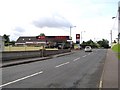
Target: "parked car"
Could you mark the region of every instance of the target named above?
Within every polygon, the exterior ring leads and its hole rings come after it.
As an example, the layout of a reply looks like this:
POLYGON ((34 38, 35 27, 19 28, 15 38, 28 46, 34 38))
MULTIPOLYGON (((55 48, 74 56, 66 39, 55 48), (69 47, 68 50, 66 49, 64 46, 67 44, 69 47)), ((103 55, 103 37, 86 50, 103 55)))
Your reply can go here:
POLYGON ((91 46, 86 46, 84 50, 86 51, 84 52, 92 52, 92 50, 91 46))

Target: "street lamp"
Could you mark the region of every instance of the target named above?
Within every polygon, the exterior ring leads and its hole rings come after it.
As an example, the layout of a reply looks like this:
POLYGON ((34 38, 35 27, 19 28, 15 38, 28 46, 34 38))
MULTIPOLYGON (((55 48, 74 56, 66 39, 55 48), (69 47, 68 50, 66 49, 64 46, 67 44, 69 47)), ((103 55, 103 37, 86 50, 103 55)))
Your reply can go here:
POLYGON ((112 45, 112 31, 114 27, 115 26, 116 17, 112 17, 112 19, 115 19, 114 23, 113 24, 111 31, 110 29, 110 33, 111 43, 111 47, 112 45))
POLYGON ((71 30, 73 27, 77 27, 75 26, 70 26, 70 39, 72 39, 71 34, 71 30))
POLYGON ((81 44, 82 42, 82 33, 86 31, 81 31, 81 44))
POLYGON ((70 50, 72 46, 72 39, 71 34, 71 30, 73 27, 77 27, 75 26, 70 26, 70 41, 71 39, 70 44, 70 50))

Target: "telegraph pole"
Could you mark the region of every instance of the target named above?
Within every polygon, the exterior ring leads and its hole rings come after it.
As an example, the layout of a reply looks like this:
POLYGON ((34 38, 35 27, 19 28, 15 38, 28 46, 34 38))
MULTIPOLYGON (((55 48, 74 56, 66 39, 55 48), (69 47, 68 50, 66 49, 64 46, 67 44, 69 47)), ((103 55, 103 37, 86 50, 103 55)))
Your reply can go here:
POLYGON ((118 3, 118 43, 119 45, 120 33, 120 0, 118 3))
POLYGON ((70 26, 70 41, 71 39, 70 44, 70 50, 72 47, 72 41, 71 30, 73 27, 77 27, 75 26, 70 26))
POLYGON ((83 35, 82 37, 83 32, 84 32, 86 31, 81 31, 81 45, 82 43, 83 35))
POLYGON ((111 44, 111 48, 112 46, 112 29, 110 32, 111 44))

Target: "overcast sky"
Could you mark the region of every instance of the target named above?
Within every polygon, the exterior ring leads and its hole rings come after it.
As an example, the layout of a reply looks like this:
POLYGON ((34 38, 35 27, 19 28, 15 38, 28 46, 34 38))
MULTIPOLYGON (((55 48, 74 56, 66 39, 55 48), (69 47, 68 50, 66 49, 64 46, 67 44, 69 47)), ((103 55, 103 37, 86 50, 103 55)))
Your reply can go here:
POLYGON ((41 33, 45 33, 46 36, 61 35, 70 35, 70 26, 77 26, 73 28, 72 29, 72 35, 74 42, 75 40, 75 36, 83 31, 82 36, 84 41, 90 40, 91 39, 95 41, 104 38, 110 40, 110 31, 112 28, 113 32, 113 40, 118 37, 117 36, 118 29, 117 26, 117 19, 112 19, 113 16, 114 18, 117 14, 118 6, 118 1, 120 0, 0 0, 0 35, 6 34, 9 35, 11 40, 15 40, 20 36, 36 36, 40 34, 41 33))

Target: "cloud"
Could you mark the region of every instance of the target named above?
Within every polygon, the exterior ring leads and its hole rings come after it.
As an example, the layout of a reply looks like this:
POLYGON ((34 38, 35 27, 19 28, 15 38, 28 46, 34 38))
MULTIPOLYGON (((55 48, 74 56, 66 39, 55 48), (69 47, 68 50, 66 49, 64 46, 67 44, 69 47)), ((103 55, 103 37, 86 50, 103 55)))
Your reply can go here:
POLYGON ((25 32, 25 29, 19 26, 15 27, 15 28, 11 35, 10 36, 11 40, 15 40, 25 32))
POLYGON ((25 31, 26 30, 20 27, 17 27, 13 30, 18 32, 21 33, 25 31))
POLYGON ((53 28, 70 28, 68 27, 73 26, 69 21, 60 15, 55 13, 55 14, 50 15, 52 16, 47 17, 43 17, 36 21, 33 21, 33 24, 37 27, 42 28, 46 27, 53 28))

